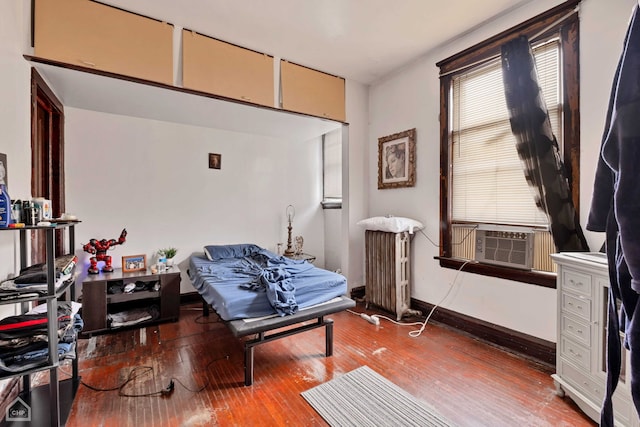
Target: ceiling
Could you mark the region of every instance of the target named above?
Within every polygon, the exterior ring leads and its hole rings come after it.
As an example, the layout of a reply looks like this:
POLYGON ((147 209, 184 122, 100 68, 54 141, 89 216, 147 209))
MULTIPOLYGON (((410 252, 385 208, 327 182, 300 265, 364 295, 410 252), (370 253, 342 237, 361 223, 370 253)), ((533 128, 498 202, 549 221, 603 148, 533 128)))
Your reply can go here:
POLYGON ((369 84, 437 47, 480 25, 534 0, 445 0, 196 0, 99 0, 104 3, 154 18, 222 40, 365 84, 369 84))

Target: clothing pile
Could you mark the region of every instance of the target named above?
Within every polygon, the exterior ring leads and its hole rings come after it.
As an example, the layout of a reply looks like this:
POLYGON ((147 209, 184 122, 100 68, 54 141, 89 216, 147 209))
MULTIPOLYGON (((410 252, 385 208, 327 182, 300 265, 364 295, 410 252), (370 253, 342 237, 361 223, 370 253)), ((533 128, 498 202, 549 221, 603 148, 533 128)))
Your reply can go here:
MULTIPOLYGON (((0 301, 3 301, 20 298, 27 298, 36 297, 47 294, 48 290, 47 281, 47 263, 39 263, 22 269, 17 277, 4 281, 0 283, 0 301)), ((55 287, 57 288, 69 280, 73 277, 78 260, 77 256, 70 254, 55 258, 55 287)))
POLYGON ((129 310, 108 314, 107 321, 110 328, 116 328, 135 325, 143 322, 157 320, 160 316, 160 308, 154 304, 147 307, 141 307, 129 310))
MULTIPOLYGON (((0 321, 0 372, 14 373, 49 364, 47 304, 41 304, 25 314, 6 317, 0 321)), ((59 360, 76 358, 75 350, 77 335, 83 328, 83 322, 78 312, 81 306, 78 302, 58 302, 57 322, 58 340, 58 354, 59 360)))

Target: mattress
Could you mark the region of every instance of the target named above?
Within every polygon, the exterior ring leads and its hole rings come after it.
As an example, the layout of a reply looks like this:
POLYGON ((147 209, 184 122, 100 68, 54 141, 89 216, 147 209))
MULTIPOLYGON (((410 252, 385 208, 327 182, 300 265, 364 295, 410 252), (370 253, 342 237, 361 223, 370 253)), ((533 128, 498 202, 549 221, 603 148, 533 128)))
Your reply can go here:
POLYGON ((346 278, 339 274, 319 268, 305 261, 291 260, 260 248, 259 254, 238 254, 238 256, 210 260, 204 253, 190 256, 189 275, 194 287, 224 321, 266 316, 277 313, 270 302, 266 292, 254 289, 250 289, 268 267, 266 262, 275 262, 291 272, 290 278, 298 310, 325 302, 347 293, 346 278))

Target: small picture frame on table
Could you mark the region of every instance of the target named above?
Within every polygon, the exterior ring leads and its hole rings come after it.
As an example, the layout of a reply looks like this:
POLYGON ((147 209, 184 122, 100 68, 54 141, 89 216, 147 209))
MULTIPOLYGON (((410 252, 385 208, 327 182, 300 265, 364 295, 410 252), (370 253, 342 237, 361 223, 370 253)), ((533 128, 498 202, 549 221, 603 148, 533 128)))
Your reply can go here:
POLYGON ((122 256, 122 271, 126 273, 127 272, 146 271, 146 255, 143 254, 139 255, 122 256))

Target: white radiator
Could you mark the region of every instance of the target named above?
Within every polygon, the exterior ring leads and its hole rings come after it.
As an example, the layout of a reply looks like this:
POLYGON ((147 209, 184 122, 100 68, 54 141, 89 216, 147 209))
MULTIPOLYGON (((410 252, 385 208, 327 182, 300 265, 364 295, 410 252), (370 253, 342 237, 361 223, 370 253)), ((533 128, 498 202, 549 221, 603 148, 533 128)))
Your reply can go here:
POLYGON ((407 232, 396 233, 366 230, 365 235, 365 299, 367 308, 370 303, 395 314, 399 321, 406 312, 413 313, 410 309, 410 243, 411 235, 407 232))

